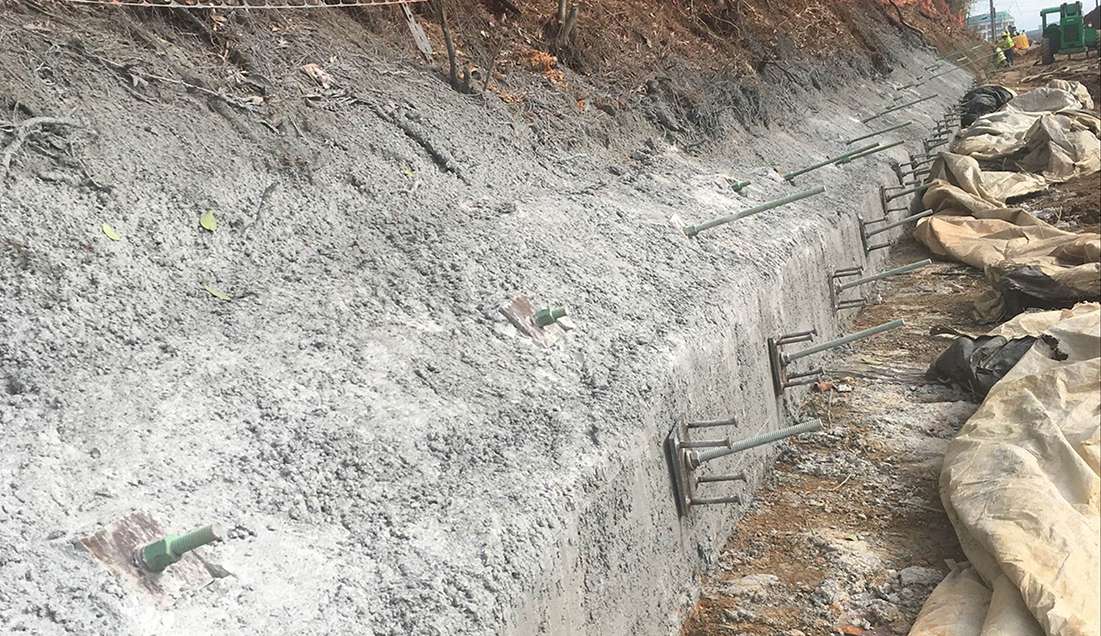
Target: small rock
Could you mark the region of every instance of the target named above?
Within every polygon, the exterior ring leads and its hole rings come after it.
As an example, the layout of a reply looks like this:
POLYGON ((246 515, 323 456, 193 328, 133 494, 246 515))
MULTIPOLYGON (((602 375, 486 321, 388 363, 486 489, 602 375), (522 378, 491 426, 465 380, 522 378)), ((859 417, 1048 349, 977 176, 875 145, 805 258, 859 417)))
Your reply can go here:
POLYGON ((868 618, 874 624, 885 624, 892 623, 901 618, 901 612, 896 606, 882 599, 873 599, 866 604, 865 609, 865 613, 868 618))
POLYGON ((815 600, 824 605, 831 605, 837 603, 842 603, 848 599, 848 595, 840 583, 836 579, 830 578, 826 578, 818 587, 814 593, 815 600))
POLYGON ((940 571, 920 566, 911 566, 903 569, 899 573, 900 584, 905 588, 912 587, 924 587, 931 588, 940 583, 944 576, 940 571))
POLYGON ((754 622, 756 619, 756 615, 752 612, 748 610, 739 608, 740 609, 732 610, 728 609, 723 611, 724 618, 728 621, 737 623, 748 622, 754 622))
POLYGON ((755 574, 745 576, 741 578, 727 583, 723 588, 723 593, 729 596, 747 597, 753 599, 759 598, 765 594, 769 589, 779 584, 779 578, 770 574, 755 574))

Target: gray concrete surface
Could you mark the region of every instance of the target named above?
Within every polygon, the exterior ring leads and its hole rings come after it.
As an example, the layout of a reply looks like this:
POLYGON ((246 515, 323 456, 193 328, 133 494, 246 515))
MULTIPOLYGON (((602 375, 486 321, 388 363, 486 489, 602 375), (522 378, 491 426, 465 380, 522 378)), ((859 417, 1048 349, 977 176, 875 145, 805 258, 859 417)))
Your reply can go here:
MULTIPOLYGON (((891 98, 886 81, 845 77, 768 129, 752 125, 701 158, 691 156, 639 125, 609 148, 585 140, 569 149, 543 143, 549 131, 495 103, 462 98, 442 85, 384 76, 367 102, 414 127, 451 154, 459 173, 441 170, 414 140, 366 106, 341 106, 299 123, 303 138, 271 138, 248 117, 179 93, 156 109, 132 100, 112 76, 75 65, 54 89, 20 83, 11 90, 39 111, 70 114, 97 133, 83 137, 90 167, 110 193, 41 177, 49 159, 28 155, 0 194, 0 363, 6 383, 0 418, 0 631, 100 633, 661 634, 676 630, 699 579, 740 514, 738 506, 709 509, 677 521, 660 443, 680 418, 739 416, 741 436, 786 425, 790 403, 773 399, 763 340, 782 331, 816 328, 825 339, 843 328, 828 306, 826 272, 862 262, 855 214, 874 215, 876 185, 894 181, 884 155, 807 175, 797 187, 825 184, 827 194, 688 239, 678 228, 792 192, 777 174, 838 151, 841 140, 867 130, 858 121, 891 98), (233 575, 158 598, 102 567, 73 542, 136 509, 176 532, 216 521, 233 528, 231 539, 202 553, 233 575), (507 323, 496 308, 515 294, 568 308, 577 327, 550 349, 538 346, 507 323), (204 209, 214 209, 222 226, 211 234, 196 225, 204 209), (202 285, 213 284, 234 296, 229 303, 212 298, 202 285), (754 181, 742 194, 731 193, 726 178, 754 181), (106 221, 123 239, 111 242, 98 229, 106 221)), ((934 81, 939 98, 874 125, 916 120, 904 133, 916 140, 967 81, 962 74, 934 81)), ((776 448, 741 453, 725 465, 750 471, 750 494, 776 448)), ((932 57, 915 51, 889 81, 905 84, 932 57)))

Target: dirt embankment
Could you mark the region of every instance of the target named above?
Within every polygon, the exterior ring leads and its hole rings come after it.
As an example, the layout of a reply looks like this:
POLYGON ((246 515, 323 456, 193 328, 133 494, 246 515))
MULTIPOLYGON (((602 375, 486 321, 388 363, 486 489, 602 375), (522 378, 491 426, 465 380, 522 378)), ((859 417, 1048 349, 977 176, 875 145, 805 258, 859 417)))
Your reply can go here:
MULTIPOLYGON (((444 82, 441 31, 423 18, 437 55, 422 63, 397 11, 375 9, 253 12, 154 10, 6 0, 0 13, 0 102, 6 165, 0 200, 0 361, 6 393, 0 406, 0 514, 0 632, 281 632, 292 624, 323 632, 663 631, 688 601, 684 592, 737 512, 713 510, 679 526, 669 499, 657 440, 684 413, 743 411, 748 427, 778 426, 784 406, 771 399, 759 345, 785 322, 837 331, 826 297, 796 288, 835 260, 850 264, 859 248, 850 216, 871 200, 866 173, 834 168, 817 176, 832 188, 812 205, 747 223, 706 243, 689 243, 676 226, 791 192, 774 169, 833 152, 877 103, 875 82, 922 57, 920 38, 876 3, 741 3, 740 31, 723 32, 704 15, 669 3, 583 5, 575 36, 557 54, 542 3, 517 1, 518 17, 494 4, 454 3, 451 15, 462 62, 496 69, 488 91, 461 95, 444 82), (207 554, 220 565, 201 585, 142 587, 94 562, 75 541, 139 509, 172 531, 218 521, 231 527, 231 541, 207 554), (558 347, 543 348, 513 329, 497 309, 515 295, 570 308, 578 326, 558 347), (756 183, 745 192, 732 192, 731 181, 749 175, 756 183), (487 26, 510 34, 499 47, 487 26)), ((959 87, 945 77, 913 115, 928 124, 959 87)), ((923 27, 920 10, 908 6, 906 23, 923 27)), ((752 456, 756 480, 768 457, 752 456)))

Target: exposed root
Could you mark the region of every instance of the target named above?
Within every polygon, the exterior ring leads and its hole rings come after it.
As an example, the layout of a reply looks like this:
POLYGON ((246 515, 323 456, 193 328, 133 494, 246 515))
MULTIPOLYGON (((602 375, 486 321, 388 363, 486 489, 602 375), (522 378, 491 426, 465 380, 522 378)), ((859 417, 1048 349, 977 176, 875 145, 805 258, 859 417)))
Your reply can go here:
POLYGON ((470 184, 449 152, 438 147, 420 131, 411 125, 399 112, 389 114, 376 104, 370 103, 372 110, 382 119, 396 126, 410 139, 419 145, 440 169, 453 174, 468 185, 470 184))
POLYGON ((78 128, 82 125, 75 120, 67 118, 59 118, 42 116, 29 118, 19 123, 0 121, 0 129, 13 135, 12 141, 7 144, 0 156, 0 180, 5 179, 9 173, 12 160, 30 136, 38 132, 41 128, 51 126, 63 126, 73 128, 78 128))

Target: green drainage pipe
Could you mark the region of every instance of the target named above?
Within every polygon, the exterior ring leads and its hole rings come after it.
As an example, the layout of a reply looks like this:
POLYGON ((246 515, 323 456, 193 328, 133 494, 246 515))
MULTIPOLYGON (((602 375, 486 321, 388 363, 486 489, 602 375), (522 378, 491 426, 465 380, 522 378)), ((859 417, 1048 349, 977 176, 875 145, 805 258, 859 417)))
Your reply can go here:
POLYGON ((736 181, 731 187, 734 192, 739 192, 743 189, 749 186, 751 182, 747 180, 743 181, 736 181))
POLYGON ((875 131, 862 136, 857 137, 850 140, 846 141, 846 145, 850 145, 856 142, 903 128, 912 124, 912 122, 908 121, 903 123, 875 131))
POLYGON ((812 189, 803 191, 750 208, 734 214, 721 217, 695 226, 687 226, 684 230, 689 237, 693 237, 703 231, 749 216, 812 196, 823 193, 825 188, 820 186, 812 189))
POLYGON ((938 96, 934 94, 935 95, 929 95, 885 110, 863 120, 862 123, 867 123, 885 115, 917 104, 934 98, 938 96))
POLYGON ((903 140, 886 145, 877 147, 858 153, 852 155, 844 159, 837 162, 839 164, 846 164, 854 160, 868 156, 900 145, 905 143, 903 140))
POLYGON ((826 166, 831 165, 841 160, 853 155, 870 150, 879 146, 879 142, 851 150, 836 157, 830 158, 795 171, 787 173, 783 175, 784 179, 790 182, 796 177, 826 166))
POLYGON ((137 555, 138 564, 145 570, 156 573, 164 571, 167 567, 177 562, 187 553, 199 547, 224 539, 226 534, 223 528, 217 525, 208 525, 181 535, 169 535, 149 544, 138 550, 137 555))

